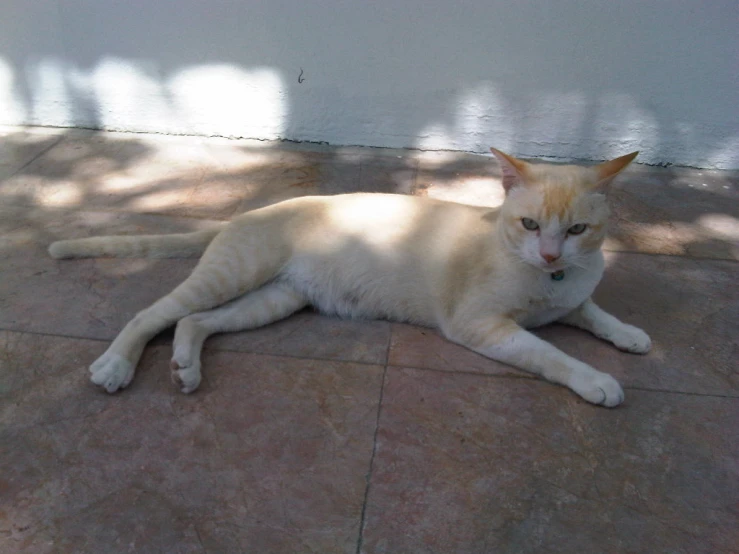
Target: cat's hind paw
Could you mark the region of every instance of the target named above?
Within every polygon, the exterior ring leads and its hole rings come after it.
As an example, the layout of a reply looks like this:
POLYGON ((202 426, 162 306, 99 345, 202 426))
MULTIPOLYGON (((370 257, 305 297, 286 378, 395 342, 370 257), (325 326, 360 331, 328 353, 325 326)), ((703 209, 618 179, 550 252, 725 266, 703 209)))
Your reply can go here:
POLYGON ((651 348, 651 339, 643 330, 631 325, 624 325, 624 327, 614 334, 610 338, 614 345, 621 350, 632 353, 641 354, 645 354, 649 352, 651 348))
POLYGON ((171 377, 174 384, 178 386, 183 393, 188 394, 194 391, 198 388, 202 378, 199 361, 189 365, 181 364, 175 359, 170 362, 171 377))
POLYGON ((109 393, 113 393, 128 386, 134 377, 135 369, 134 365, 128 360, 117 354, 112 354, 106 352, 90 366, 91 380, 93 383, 102 387, 109 393))
POLYGON ((576 373, 570 380, 569 387, 575 392, 590 403, 607 407, 613 407, 617 406, 623 402, 625 397, 622 389, 619 383, 611 376, 607 374, 593 370, 588 372, 576 373))

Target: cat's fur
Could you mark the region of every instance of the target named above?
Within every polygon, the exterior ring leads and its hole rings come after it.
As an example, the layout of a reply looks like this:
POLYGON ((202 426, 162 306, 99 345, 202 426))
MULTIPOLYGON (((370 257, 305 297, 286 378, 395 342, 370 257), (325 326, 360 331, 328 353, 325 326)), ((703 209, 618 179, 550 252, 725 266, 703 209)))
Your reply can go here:
POLYGON ((91 368, 93 382, 112 393, 129 385, 146 342, 163 329, 177 322, 171 368, 173 379, 186 394, 195 390, 201 381, 200 356, 204 341, 212 333, 250 329, 282 319, 308 305, 341 317, 390 319, 435 327, 451 340, 484 355, 534 373, 572 389, 589 402, 611 407, 623 402, 623 391, 615 379, 573 358, 524 329, 557 321, 583 328, 629 352, 647 353, 651 340, 641 329, 625 324, 598 308, 589 297, 602 277, 604 265, 601 250, 608 214, 604 192, 613 178, 635 158, 636 152, 593 167, 528 163, 491 148, 502 165, 506 200, 498 210, 410 196, 378 194, 357 194, 293 199, 240 215, 220 230, 174 235, 131 237, 102 237, 54 242, 48 250, 54 258, 109 256, 203 256, 191 275, 169 294, 135 316, 91 368), (565 271, 562 281, 551 277, 559 270, 565 271), (580 235, 577 224, 588 225, 580 235))

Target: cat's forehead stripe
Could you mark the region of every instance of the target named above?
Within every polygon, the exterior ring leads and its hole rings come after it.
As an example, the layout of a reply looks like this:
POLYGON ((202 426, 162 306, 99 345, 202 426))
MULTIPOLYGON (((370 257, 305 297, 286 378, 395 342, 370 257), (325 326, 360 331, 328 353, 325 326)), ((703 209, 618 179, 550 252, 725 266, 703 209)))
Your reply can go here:
POLYGON ((574 201, 578 196, 580 191, 574 186, 569 184, 565 185, 559 184, 557 185, 547 185, 542 188, 543 199, 542 204, 544 215, 548 217, 556 216, 560 219, 564 219, 569 211, 574 201))

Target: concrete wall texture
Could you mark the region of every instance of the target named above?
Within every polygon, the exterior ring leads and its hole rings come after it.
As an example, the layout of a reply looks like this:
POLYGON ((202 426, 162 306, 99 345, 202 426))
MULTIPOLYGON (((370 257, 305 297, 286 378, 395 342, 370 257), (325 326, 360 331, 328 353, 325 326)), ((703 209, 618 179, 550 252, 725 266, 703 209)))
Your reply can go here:
POLYGON ((640 161, 712 168, 739 168, 739 3, 735 0, 456 0, 333 0, 4 0, 0 5, 0 124, 29 124, 270 139, 281 138, 346 144, 485 152, 490 144, 522 156, 596 160, 641 149, 640 161))

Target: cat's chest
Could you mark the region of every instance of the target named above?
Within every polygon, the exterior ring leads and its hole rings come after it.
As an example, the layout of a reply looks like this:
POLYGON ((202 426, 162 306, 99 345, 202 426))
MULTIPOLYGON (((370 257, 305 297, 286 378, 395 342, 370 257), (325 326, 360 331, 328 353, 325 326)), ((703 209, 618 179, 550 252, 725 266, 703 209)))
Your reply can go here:
POLYGON ((550 323, 566 315, 590 297, 600 279, 600 272, 587 272, 575 270, 566 272, 561 280, 552 279, 549 275, 542 275, 528 283, 527 292, 523 296, 517 310, 515 310, 515 320, 524 327, 534 327, 550 323))

